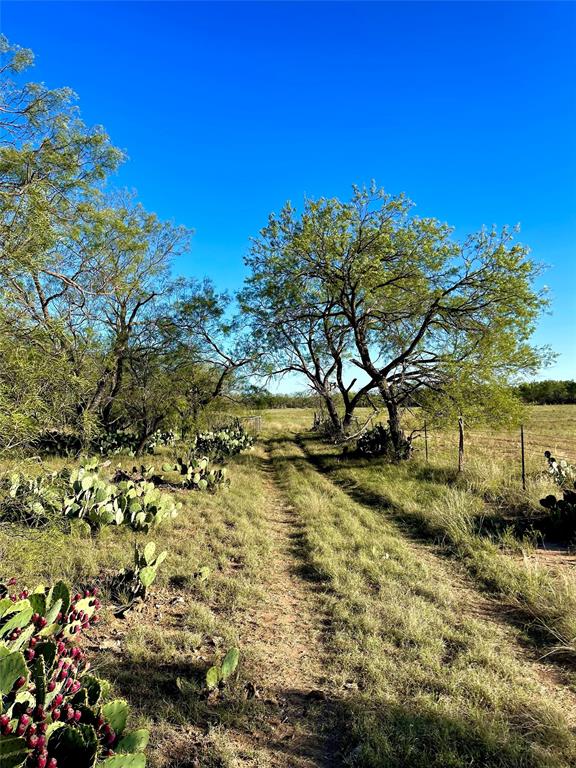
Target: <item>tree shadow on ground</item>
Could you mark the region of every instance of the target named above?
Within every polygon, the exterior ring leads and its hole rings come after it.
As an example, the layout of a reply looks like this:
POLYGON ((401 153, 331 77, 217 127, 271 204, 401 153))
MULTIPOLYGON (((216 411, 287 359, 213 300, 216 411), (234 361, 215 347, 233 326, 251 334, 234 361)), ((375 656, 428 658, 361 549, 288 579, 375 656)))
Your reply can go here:
MULTIPOLYGON (((383 491, 377 491, 363 486, 351 479, 339 477, 336 473, 340 467, 334 463, 334 453, 313 453, 309 451, 305 440, 298 438, 297 442, 305 453, 305 459, 321 474, 325 476, 354 502, 380 512, 385 512, 386 516, 406 538, 429 547, 433 541, 435 554, 461 565, 461 560, 446 538, 436 530, 432 529, 419 517, 414 516, 409 509, 396 503, 383 491)), ((551 635, 549 628, 536 620, 533 613, 528 607, 524 608, 516 603, 511 603, 493 613, 492 619, 501 623, 507 623, 522 633, 521 642, 527 650, 540 656, 542 651, 549 652, 553 640, 553 647, 558 648, 558 638, 551 635)), ((558 653, 547 655, 547 662, 564 669, 576 669, 576 660, 572 653, 558 653)), ((497 583, 479 577, 475 585, 480 590, 502 596, 497 583)), ((487 537, 489 530, 486 517, 477 516, 476 524, 480 531, 484 525, 487 537)), ((506 520, 503 516, 499 528, 497 519, 492 530, 501 534, 506 530, 506 520)), ((374 467, 369 461, 363 460, 354 466, 374 467)))

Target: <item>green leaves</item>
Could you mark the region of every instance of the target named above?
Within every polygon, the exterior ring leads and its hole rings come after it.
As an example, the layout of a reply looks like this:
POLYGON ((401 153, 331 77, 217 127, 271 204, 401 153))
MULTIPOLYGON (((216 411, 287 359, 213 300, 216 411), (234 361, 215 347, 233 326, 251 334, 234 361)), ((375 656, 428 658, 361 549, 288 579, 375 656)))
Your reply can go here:
POLYGON ((229 676, 233 674, 237 667, 240 655, 238 648, 232 647, 225 656, 221 666, 220 675, 221 679, 225 681, 229 676))
POLYGON ((134 730, 123 736, 117 746, 117 751, 124 753, 132 753, 143 752, 147 747, 149 739, 149 732, 145 729, 141 729, 137 730, 134 730))
POLYGON ((102 708, 102 712, 112 728, 117 734, 121 734, 124 730, 126 726, 129 710, 128 703, 124 700, 117 699, 107 703, 102 708))

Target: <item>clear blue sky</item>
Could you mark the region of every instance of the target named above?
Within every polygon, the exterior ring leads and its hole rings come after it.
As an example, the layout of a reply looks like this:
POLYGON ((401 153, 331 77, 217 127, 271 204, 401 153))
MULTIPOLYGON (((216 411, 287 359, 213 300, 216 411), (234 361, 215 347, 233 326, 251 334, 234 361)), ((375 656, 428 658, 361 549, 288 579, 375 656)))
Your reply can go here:
POLYGON ((543 376, 576 377, 576 4, 566 2, 330 3, 28 2, 0 1, 0 28, 14 42, 32 48, 38 57, 33 77, 52 86, 70 85, 79 95, 82 113, 87 123, 102 123, 129 158, 117 182, 136 189, 147 208, 196 230, 193 248, 178 269, 185 274, 210 275, 220 287, 239 288, 249 239, 288 198, 299 205, 304 195, 347 196, 352 183, 367 183, 373 178, 392 193, 404 191, 417 203, 417 213, 449 221, 460 235, 488 224, 522 224, 522 240, 531 246, 535 257, 551 266, 542 281, 551 287, 554 313, 542 321, 535 341, 550 344, 561 354, 558 363, 543 376))

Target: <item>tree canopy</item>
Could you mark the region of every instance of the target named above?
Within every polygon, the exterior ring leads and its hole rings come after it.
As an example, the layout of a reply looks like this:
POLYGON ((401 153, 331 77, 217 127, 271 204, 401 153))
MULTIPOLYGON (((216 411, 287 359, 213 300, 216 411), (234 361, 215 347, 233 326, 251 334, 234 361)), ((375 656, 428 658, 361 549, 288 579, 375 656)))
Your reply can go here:
POLYGON ((473 391, 485 397, 514 381, 520 373, 537 371, 546 353, 530 344, 535 322, 547 301, 533 286, 539 269, 510 230, 483 230, 459 241, 449 226, 434 219, 414 216, 411 203, 403 196, 392 196, 373 186, 369 189, 354 188, 350 201, 334 199, 306 200, 301 216, 289 204, 263 228, 246 261, 250 271, 243 304, 253 319, 254 331, 265 342, 271 362, 283 364, 285 370, 307 371, 317 392, 328 400, 335 383, 344 394, 356 384, 357 393, 376 392, 387 410, 391 434, 398 451, 405 441, 399 418, 400 408, 407 403, 427 405, 435 393, 434 404, 468 402, 473 391), (294 339, 301 339, 302 352, 294 350, 294 339))

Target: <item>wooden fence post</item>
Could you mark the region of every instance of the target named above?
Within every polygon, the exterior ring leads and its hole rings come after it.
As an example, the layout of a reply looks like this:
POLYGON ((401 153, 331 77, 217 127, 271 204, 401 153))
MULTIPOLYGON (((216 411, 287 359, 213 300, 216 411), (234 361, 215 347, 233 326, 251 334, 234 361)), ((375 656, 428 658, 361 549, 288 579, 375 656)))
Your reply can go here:
POLYGON ((424 424, 424 428, 425 448, 425 459, 427 463, 428 461, 428 446, 427 427, 427 423, 425 419, 424 424))
POLYGON ((520 428, 521 442, 521 454, 522 476, 522 484, 523 490, 526 490, 526 485, 525 462, 525 454, 524 433, 524 429, 522 424, 520 428))
POLYGON ((458 421, 459 431, 459 442, 458 465, 458 472, 461 472, 462 468, 464 453, 464 441, 463 418, 459 417, 458 421))

